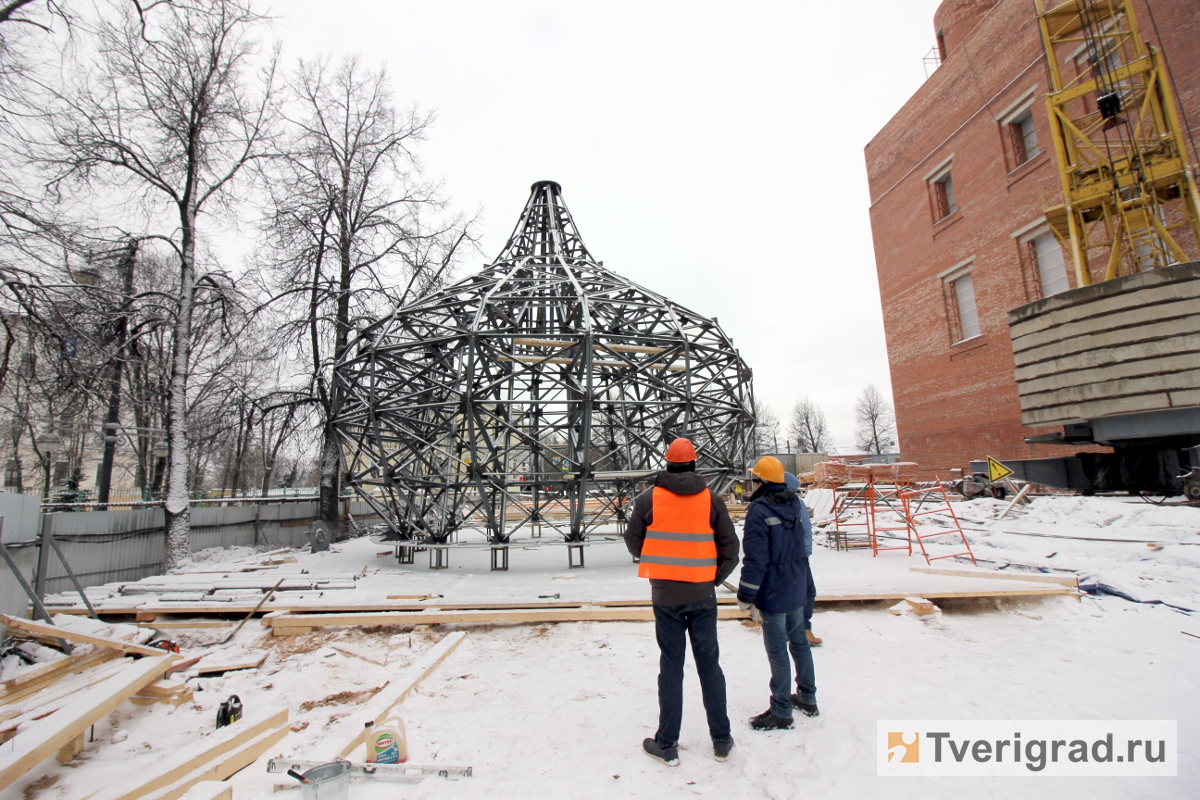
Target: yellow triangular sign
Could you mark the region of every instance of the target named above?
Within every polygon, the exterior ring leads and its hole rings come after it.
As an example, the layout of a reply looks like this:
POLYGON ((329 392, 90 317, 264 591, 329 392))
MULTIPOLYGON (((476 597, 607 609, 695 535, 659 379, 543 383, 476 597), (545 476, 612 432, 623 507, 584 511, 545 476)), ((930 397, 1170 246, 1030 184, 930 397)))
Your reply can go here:
POLYGON ((994 482, 1002 480, 1007 477, 1014 474, 1014 471, 1005 466, 990 456, 987 459, 989 481, 994 482))

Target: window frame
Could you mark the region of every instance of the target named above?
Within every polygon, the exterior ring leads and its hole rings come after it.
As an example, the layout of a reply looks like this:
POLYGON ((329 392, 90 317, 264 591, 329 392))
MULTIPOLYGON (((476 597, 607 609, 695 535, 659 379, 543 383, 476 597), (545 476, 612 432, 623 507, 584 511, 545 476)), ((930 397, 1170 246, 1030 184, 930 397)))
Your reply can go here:
POLYGON ((1018 98, 997 115, 997 121, 1000 131, 1007 169, 1011 173, 1047 151, 1037 136, 1037 119, 1033 111, 1037 98, 1037 84, 1022 93, 1018 98), (1029 119, 1033 127, 1036 150, 1030 153, 1025 142, 1024 132, 1020 129, 1022 121, 1029 119))
POLYGON ((928 198, 932 220, 935 225, 952 216, 960 210, 953 182, 953 161, 954 157, 952 153, 925 176, 928 198))
MULTIPOLYGON (((1039 300, 1051 295, 1046 294, 1041 268, 1037 258, 1035 241, 1045 236, 1053 237, 1053 232, 1043 219, 1038 219, 1009 235, 1017 242, 1023 275, 1025 271, 1025 265, 1028 264, 1028 275, 1036 292, 1036 297, 1030 297, 1027 290, 1027 296, 1031 300, 1039 300)), ((1062 264, 1066 279, 1066 288, 1061 291, 1069 291, 1075 287, 1073 283, 1073 267, 1067 252, 1055 238, 1062 256, 1062 264)))
POLYGON ((936 277, 942 284, 942 290, 945 307, 950 346, 954 347, 964 343, 977 340, 983 337, 982 322, 979 312, 979 307, 973 272, 975 257, 973 256, 942 272, 936 277), (967 336, 963 318, 957 283, 964 278, 971 278, 971 296, 974 303, 975 324, 977 332, 967 336))

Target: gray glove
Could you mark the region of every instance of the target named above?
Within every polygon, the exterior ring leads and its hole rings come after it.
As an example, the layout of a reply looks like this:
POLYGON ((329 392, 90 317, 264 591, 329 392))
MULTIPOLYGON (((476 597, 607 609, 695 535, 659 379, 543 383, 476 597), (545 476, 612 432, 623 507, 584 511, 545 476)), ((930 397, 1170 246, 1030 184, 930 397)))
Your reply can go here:
POLYGON ((739 599, 737 603, 740 610, 749 612, 749 616, 752 621, 761 624, 762 622, 762 618, 760 610, 753 604, 739 599))

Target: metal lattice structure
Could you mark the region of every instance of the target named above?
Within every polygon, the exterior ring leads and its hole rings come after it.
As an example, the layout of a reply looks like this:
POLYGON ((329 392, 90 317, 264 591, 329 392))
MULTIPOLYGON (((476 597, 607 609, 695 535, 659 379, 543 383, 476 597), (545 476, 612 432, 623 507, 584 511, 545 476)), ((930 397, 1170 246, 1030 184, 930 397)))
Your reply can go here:
POLYGON ((624 509, 648 474, 662 467, 666 443, 678 436, 688 436, 699 450, 699 471, 719 493, 741 474, 753 423, 751 371, 716 323, 606 270, 585 248, 555 182, 537 182, 517 226, 498 258, 483 270, 435 294, 397 309, 360 332, 351 356, 336 368, 342 403, 336 420, 348 482, 379 511, 398 537, 444 542, 459 528, 479 528, 492 543, 505 543, 521 529, 554 530, 569 542, 579 542, 600 525, 626 519, 624 509))
POLYGON ((1036 2, 1046 57, 1051 91, 1046 97, 1048 116, 1065 202, 1044 210, 1053 233, 1074 262, 1077 288, 1093 283, 1093 258, 1107 258, 1102 280, 1191 260, 1200 246, 1200 195, 1187 147, 1164 56, 1141 36, 1130 0, 1068 0, 1046 10, 1044 0, 1036 2))

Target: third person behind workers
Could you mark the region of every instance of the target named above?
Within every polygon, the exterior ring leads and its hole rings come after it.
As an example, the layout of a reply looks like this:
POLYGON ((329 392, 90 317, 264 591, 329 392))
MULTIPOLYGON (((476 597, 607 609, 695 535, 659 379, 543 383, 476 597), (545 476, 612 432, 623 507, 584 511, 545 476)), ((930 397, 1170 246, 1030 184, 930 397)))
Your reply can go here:
POLYGON ((804 617, 808 590, 808 556, 811 552, 811 525, 805 505, 788 486, 784 467, 778 459, 768 456, 760 458, 750 472, 758 486, 751 496, 745 519, 743 538, 743 559, 737 596, 740 608, 751 611, 752 618, 761 618, 764 642, 771 671, 769 709, 750 720, 751 727, 757 731, 793 728, 793 708, 798 708, 807 716, 817 716, 815 673, 804 617), (796 693, 790 693, 792 679, 789 651, 795 667, 796 693))

